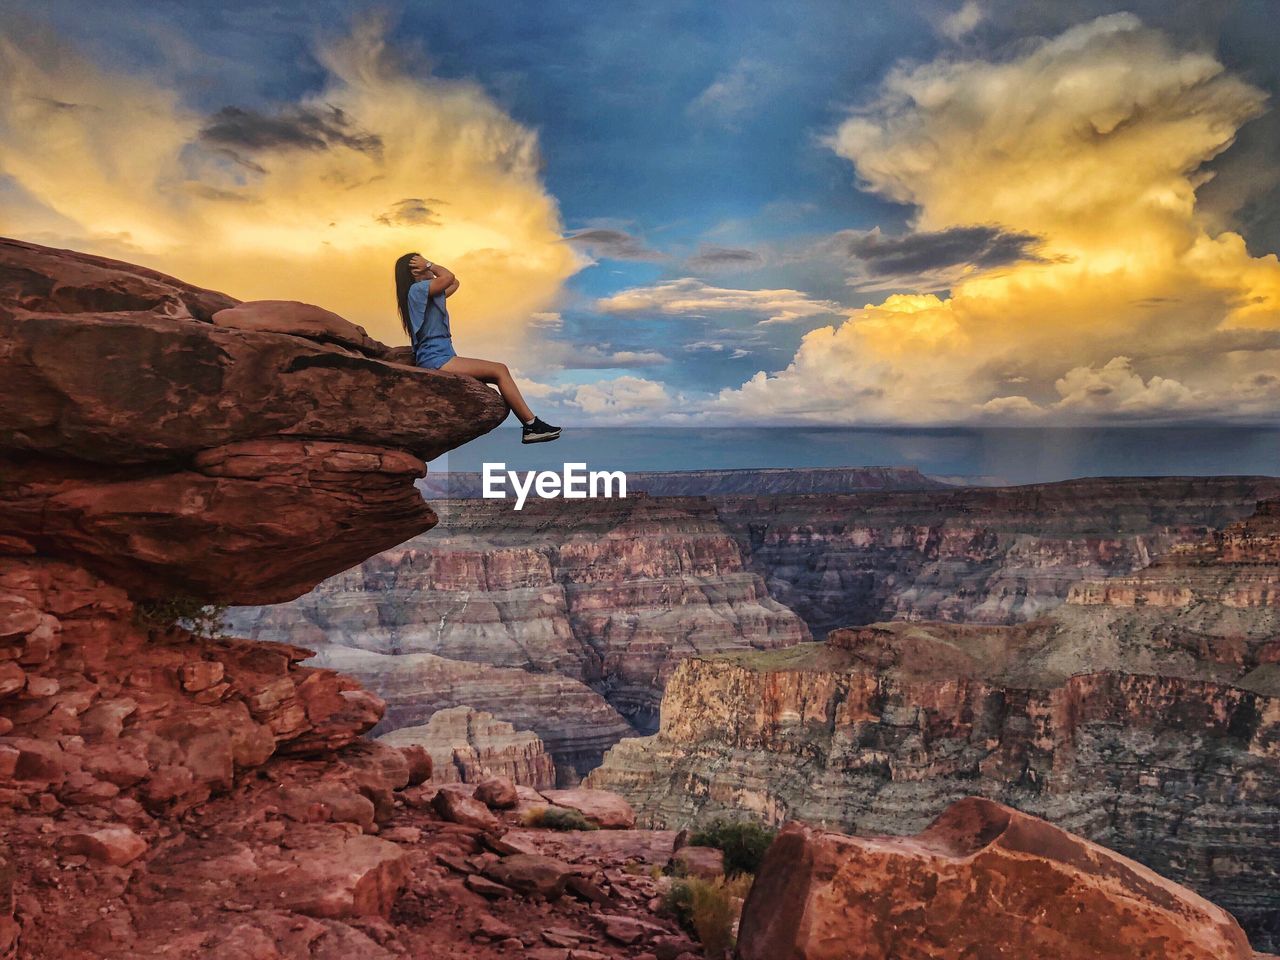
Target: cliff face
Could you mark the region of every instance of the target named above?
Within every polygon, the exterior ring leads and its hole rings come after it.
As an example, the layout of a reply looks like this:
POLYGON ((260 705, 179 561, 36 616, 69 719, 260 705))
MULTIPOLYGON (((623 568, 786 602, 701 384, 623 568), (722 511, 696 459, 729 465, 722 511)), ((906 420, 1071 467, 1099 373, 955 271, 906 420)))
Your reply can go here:
POLYGON ((1257 501, 1280 493, 1276 478, 1108 478, 1011 488, 971 488, 947 491, 885 492, 796 497, 742 497, 717 500, 718 516, 742 546, 750 568, 763 575, 771 595, 803 617, 816 637, 838 627, 894 619, 1011 624, 1042 616, 1065 601, 1074 585, 1083 581, 1126 576, 1182 543, 1196 543, 1210 531, 1250 515, 1257 501))
POLYGON ((497 425, 505 411, 494 392, 470 378, 422 372, 390 361, 395 355, 351 324, 343 341, 238 327, 234 300, 131 265, 0 238, 0 355, 5 415, 0 421, 0 510, 6 532, 21 538, 42 555, 80 564, 142 599, 179 594, 210 601, 272 602, 290 599, 360 559, 431 527, 436 519, 412 485, 427 459, 497 425), (406 415, 427 405, 440 416, 406 415))
POLYGON ((437 711, 484 704, 486 711, 519 729, 535 732, 554 759, 559 783, 575 785, 586 772, 598 765, 605 751, 621 738, 633 734, 632 728, 600 695, 581 682, 553 673, 540 673, 439 657, 429 654, 388 655, 332 646, 323 648, 315 663, 336 669, 378 692, 386 704, 386 714, 374 733, 379 736, 404 727, 416 727, 429 722, 437 711))
POLYGON ((1151 607, 1181 611, 1205 602, 1242 610, 1280 606, 1280 499, 1262 502, 1252 517, 1209 535, 1206 539, 1180 544, 1163 557, 1133 575, 1104 582, 1084 582, 1073 588, 1067 602, 1082 606, 1151 607))
MULTIPOLYGON (((409 719, 394 706, 402 701, 418 723, 447 702, 440 685, 408 689, 416 653, 459 662, 458 672, 479 677, 475 663, 508 668, 484 673, 491 692, 472 704, 541 735, 562 765, 585 773, 618 735, 656 727, 657 706, 669 675, 681 658, 693 654, 787 646, 809 638, 803 622, 767 594, 760 576, 745 570, 737 542, 721 528, 712 505, 700 500, 638 498, 618 501, 537 501, 516 514, 502 501, 452 501, 439 505, 443 522, 430 536, 408 542, 326 582, 291 604, 232 612, 232 622, 247 636, 369 651, 381 658, 350 659, 351 668, 393 703, 388 723, 409 719), (506 694, 492 690, 500 676, 512 683, 506 694), (580 729, 579 736, 557 725, 561 720, 580 729), (611 709, 608 721, 601 716, 602 696, 611 709), (404 664, 405 676, 395 676, 397 662, 404 664)), ((456 690, 447 699, 459 704, 456 690)))
POLYGON ((1272 505, 1266 503, 1254 518, 1214 536, 1188 555, 1211 550, 1216 562, 1182 570, 1192 601, 1172 609, 1068 604, 1042 620, 1013 627, 898 622, 831 633, 826 644, 808 644, 776 652, 688 660, 669 683, 657 736, 620 742, 588 782, 618 790, 632 801, 644 822, 677 825, 721 811, 748 809, 778 823, 791 817, 859 832, 901 834, 921 829, 949 803, 972 793, 999 800, 1125 853, 1232 910, 1263 946, 1280 930, 1274 825, 1280 815, 1280 779, 1273 768, 1280 749, 1280 685, 1276 676, 1280 610, 1274 598, 1242 610, 1221 583, 1274 576, 1272 505), (1250 544, 1248 548, 1215 549, 1215 543, 1250 544))

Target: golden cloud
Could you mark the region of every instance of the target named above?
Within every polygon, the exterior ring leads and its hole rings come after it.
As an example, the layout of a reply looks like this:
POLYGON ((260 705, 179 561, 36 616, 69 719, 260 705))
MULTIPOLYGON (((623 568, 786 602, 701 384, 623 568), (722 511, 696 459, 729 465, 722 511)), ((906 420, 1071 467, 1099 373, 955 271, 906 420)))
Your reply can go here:
POLYGON ((891 72, 876 101, 841 124, 828 143, 853 163, 867 189, 916 208, 914 227, 922 233, 983 224, 1040 238, 1036 259, 968 273, 955 282, 947 299, 924 293, 900 294, 849 313, 845 323, 809 332, 788 368, 722 392, 713 406, 732 416, 778 415, 850 422, 1072 421, 1201 416, 1261 418, 1280 412, 1280 266, 1274 254, 1253 258, 1236 232, 1212 233, 1195 207, 1204 163, 1230 147, 1239 127, 1264 111, 1264 95, 1205 53, 1177 51, 1163 34, 1124 14, 1103 17, 1000 61, 944 59, 891 72))
POLYGON ((186 108, 177 94, 147 77, 98 67, 42 26, 13 18, 0 40, 0 171, 9 183, 0 193, 0 220, 6 233, 139 262, 245 299, 284 298, 318 303, 364 325, 377 337, 403 343, 393 298, 392 263, 402 253, 415 249, 455 270, 463 284, 451 303, 458 346, 463 353, 512 353, 533 314, 555 306, 563 281, 586 262, 563 239, 557 203, 541 184, 537 135, 505 114, 477 84, 410 72, 385 42, 386 24, 374 17, 357 22, 347 37, 320 45, 315 54, 328 74, 320 91, 265 113, 231 107, 205 117, 186 108))

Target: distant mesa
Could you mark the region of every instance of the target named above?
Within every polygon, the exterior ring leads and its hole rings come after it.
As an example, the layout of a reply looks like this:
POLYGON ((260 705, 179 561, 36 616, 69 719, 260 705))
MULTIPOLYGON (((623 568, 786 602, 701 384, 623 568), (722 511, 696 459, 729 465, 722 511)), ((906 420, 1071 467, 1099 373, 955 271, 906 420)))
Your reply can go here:
POLYGON ((532 731, 515 729, 514 725, 495 719, 493 715, 467 706, 460 706, 436 711, 425 724, 399 728, 379 737, 382 742, 401 747, 417 745, 425 748, 433 760, 432 783, 477 783, 494 776, 506 777, 516 784, 539 789, 555 788, 555 765, 542 740, 532 731))

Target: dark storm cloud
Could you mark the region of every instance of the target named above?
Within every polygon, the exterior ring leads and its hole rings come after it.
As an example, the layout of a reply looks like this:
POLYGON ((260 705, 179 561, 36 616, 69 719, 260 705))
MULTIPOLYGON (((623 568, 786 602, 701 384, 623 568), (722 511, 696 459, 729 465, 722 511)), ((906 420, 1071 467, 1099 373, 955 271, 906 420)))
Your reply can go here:
POLYGON ((948 268, 969 266, 986 269, 1022 262, 1043 260, 1035 251, 1041 238, 1030 234, 1006 231, 994 226, 981 225, 950 228, 941 231, 913 233, 901 236, 886 236, 877 231, 842 231, 829 238, 822 246, 829 251, 858 261, 867 275, 877 277, 935 273, 948 268))
POLYGON ((688 267, 696 270, 738 268, 745 268, 763 264, 764 259, 758 252, 744 248, 731 248, 716 246, 701 246, 698 250, 687 262, 688 267))
POLYGON ((434 198, 406 198, 397 202, 386 212, 375 217, 376 221, 387 226, 400 225, 422 225, 439 223, 431 204, 436 205, 445 202, 434 198))
POLYGON ((211 145, 228 149, 253 151, 286 148, 321 150, 337 145, 373 155, 380 154, 382 144, 379 136, 359 131, 341 108, 330 106, 319 109, 308 107, 291 107, 272 115, 228 105, 215 113, 200 133, 201 139, 211 145))
POLYGON ((653 261, 666 259, 666 255, 648 247, 636 237, 621 230, 598 228, 592 228, 575 232, 565 237, 570 243, 583 249, 592 257, 620 260, 653 261))

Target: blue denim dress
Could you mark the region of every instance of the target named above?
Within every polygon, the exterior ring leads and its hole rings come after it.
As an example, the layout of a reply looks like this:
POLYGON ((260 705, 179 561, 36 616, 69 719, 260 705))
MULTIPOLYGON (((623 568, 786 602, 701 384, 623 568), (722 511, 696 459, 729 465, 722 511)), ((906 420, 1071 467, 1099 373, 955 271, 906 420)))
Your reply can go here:
POLYGON ((452 343, 446 299, 442 293, 434 296, 429 295, 430 280, 423 280, 410 285, 407 298, 410 319, 413 326, 413 337, 415 361, 418 366, 436 370, 456 355, 452 343))

